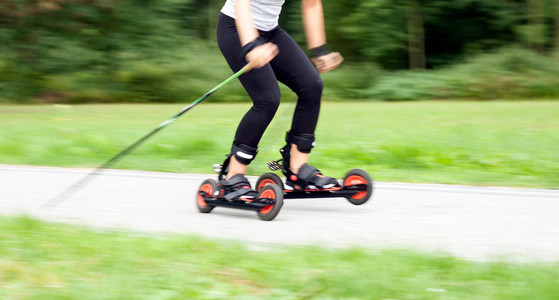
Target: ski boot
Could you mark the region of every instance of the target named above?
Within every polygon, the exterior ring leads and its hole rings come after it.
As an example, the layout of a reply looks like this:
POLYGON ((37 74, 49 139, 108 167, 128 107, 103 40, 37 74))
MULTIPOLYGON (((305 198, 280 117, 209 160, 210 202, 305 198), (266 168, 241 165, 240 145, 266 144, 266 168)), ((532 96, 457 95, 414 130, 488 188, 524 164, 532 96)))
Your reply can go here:
POLYGON ((321 172, 311 165, 305 164, 300 168, 298 174, 294 174, 290 169, 290 155, 291 145, 295 144, 300 152, 309 153, 314 146, 314 135, 306 134, 299 136, 287 131, 286 141, 287 143, 280 151, 282 158, 276 161, 269 162, 268 167, 273 171, 281 170, 286 177, 285 186, 279 176, 274 173, 268 173, 261 175, 256 184, 257 191, 269 184, 279 185, 284 190, 284 199, 295 198, 313 198, 336 197, 346 197, 353 205, 361 205, 368 201, 372 193, 373 187, 373 183, 368 173, 360 169, 354 169, 348 172, 345 177, 342 185, 335 178, 323 176, 321 172))
POLYGON ((230 159, 233 154, 240 163, 248 165, 253 160, 257 153, 257 149, 244 145, 238 145, 234 144, 231 154, 228 155, 223 164, 214 165, 214 169, 218 174, 218 181, 212 179, 208 179, 203 182, 198 191, 196 201, 199 211, 203 213, 208 213, 212 211, 214 207, 219 206, 256 211, 260 219, 269 221, 275 218, 279 212, 283 204, 283 192, 279 186, 275 185, 270 185, 264 189, 259 190, 258 192, 251 188, 250 182, 244 175, 240 174, 235 175, 227 180, 224 180, 229 168, 230 159))
POLYGON ((281 169, 283 174, 286 178, 286 185, 295 190, 307 190, 326 189, 339 186, 339 184, 335 178, 324 176, 318 169, 308 164, 304 164, 299 170, 298 174, 293 173, 290 168, 290 154, 293 143, 295 144, 298 150, 303 153, 310 153, 315 144, 314 134, 302 134, 299 136, 293 134, 289 131, 286 135, 286 145, 280 149, 280 154, 282 155, 282 159, 278 160, 277 163, 281 162, 281 169))

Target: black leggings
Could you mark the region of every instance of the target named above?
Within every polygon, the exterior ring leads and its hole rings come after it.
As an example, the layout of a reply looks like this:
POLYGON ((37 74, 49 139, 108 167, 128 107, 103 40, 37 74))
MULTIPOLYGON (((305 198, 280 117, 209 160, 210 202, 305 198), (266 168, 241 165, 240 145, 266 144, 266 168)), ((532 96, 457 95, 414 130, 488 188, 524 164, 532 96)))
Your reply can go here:
MULTIPOLYGON (((267 65, 259 69, 253 69, 238 78, 253 101, 253 105, 240 122, 236 132, 235 139, 235 144, 243 144, 256 148, 265 130, 273 118, 279 105, 281 96, 278 81, 282 82, 297 94, 298 99, 291 127, 291 132, 296 135, 307 134, 314 134, 319 114, 323 83, 316 69, 300 47, 285 31, 278 26, 270 31, 260 31, 260 36, 269 42, 276 44, 279 49, 279 54, 267 65)), ((217 28, 217 39, 219 47, 227 62, 235 73, 248 63, 241 55, 241 47, 234 19, 221 13, 220 15, 217 28)))

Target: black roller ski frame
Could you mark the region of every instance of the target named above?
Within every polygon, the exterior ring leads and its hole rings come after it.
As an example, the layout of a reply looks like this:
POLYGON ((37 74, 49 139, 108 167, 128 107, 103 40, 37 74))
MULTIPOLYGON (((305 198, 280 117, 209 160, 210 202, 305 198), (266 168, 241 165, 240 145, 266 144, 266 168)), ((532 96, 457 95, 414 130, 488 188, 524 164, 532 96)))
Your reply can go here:
MULTIPOLYGON (((280 186, 274 184, 270 184, 258 190, 258 194, 257 198, 251 201, 237 200, 226 200, 223 195, 223 190, 219 185, 217 181, 213 179, 207 179, 200 186, 196 196, 196 205, 201 213, 209 213, 216 207, 222 207, 252 211, 256 211, 258 216, 261 220, 270 221, 274 219, 279 213, 283 204, 283 192, 280 186)), ((219 179, 223 179, 222 165, 214 165, 214 171, 220 174, 219 179)))
MULTIPOLYGON (((295 188, 287 187, 279 176, 274 173, 268 173, 261 175, 256 184, 257 191, 271 184, 280 186, 284 193, 283 198, 288 199, 324 198, 337 198, 341 197, 345 198, 351 203, 355 205, 361 205, 367 202, 372 195, 373 189, 373 182, 369 175, 366 171, 359 169, 354 169, 346 173, 343 180, 338 186, 324 189, 313 189, 295 188)), ((272 171, 283 170, 281 159, 277 161, 268 162, 268 166, 272 171)))

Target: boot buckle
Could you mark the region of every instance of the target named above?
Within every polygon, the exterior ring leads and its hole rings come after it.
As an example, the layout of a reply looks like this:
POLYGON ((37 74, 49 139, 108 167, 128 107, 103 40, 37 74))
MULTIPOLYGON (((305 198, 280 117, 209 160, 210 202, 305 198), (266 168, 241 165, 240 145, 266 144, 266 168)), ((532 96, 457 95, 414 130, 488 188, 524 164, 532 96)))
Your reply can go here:
POLYGON ((274 160, 267 163, 267 167, 268 166, 270 170, 275 171, 283 169, 281 163, 280 165, 281 159, 279 160, 274 160))

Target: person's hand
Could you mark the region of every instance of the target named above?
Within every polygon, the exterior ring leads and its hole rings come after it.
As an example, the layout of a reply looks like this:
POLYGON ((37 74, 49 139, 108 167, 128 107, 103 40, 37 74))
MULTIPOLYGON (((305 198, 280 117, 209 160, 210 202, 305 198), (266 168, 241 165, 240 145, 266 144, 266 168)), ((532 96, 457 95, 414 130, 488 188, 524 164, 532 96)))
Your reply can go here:
POLYGON ((340 53, 338 52, 332 52, 327 54, 316 57, 311 58, 312 61, 315 65, 319 73, 322 73, 330 71, 336 68, 342 63, 344 59, 340 53))
POLYGON ((279 52, 278 48, 274 43, 269 42, 264 44, 263 44, 256 47, 246 54, 245 59, 250 63, 256 68, 260 68, 264 66, 270 62, 279 52))

